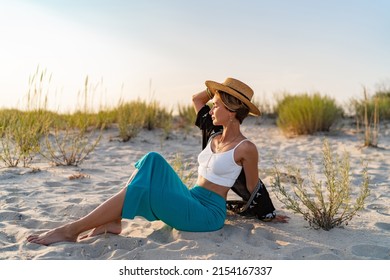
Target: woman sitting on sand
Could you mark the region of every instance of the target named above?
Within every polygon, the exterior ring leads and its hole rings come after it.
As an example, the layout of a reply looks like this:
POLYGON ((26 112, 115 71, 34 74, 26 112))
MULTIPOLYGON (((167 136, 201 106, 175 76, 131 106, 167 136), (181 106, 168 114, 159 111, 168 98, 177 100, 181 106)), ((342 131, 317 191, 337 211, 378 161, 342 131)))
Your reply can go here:
POLYGON ((75 242, 80 239, 108 232, 115 234, 121 234, 121 218, 132 219, 136 216, 141 216, 150 221, 159 220, 178 230, 199 232, 214 231, 223 227, 226 217, 226 200, 228 192, 243 168, 245 173, 247 189, 252 192, 258 183, 258 152, 256 146, 241 133, 240 126, 243 120, 248 114, 259 115, 259 110, 251 101, 254 91, 248 86, 239 80, 228 78, 222 83, 206 81, 207 89, 193 96, 193 104, 196 112, 210 114, 214 125, 223 127, 223 132, 212 137, 206 147, 198 156, 198 178, 195 186, 190 189, 184 185, 179 177, 162 156, 154 152, 148 153, 135 164, 136 169, 126 186, 118 193, 100 205, 90 213, 76 221, 71 222, 39 235, 31 235, 27 237, 27 241, 45 245, 63 241, 75 242), (205 104, 212 99, 213 106, 211 109, 205 104), (80 236, 79 234, 91 230, 88 234, 80 236))

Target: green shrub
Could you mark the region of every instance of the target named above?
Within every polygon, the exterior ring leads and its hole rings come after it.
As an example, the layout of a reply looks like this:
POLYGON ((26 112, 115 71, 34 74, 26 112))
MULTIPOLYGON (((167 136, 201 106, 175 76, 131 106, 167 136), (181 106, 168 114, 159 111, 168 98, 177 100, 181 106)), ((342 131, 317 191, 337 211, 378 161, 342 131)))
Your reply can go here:
POLYGON ((40 152, 42 156, 51 162, 54 166, 76 166, 82 163, 85 159, 97 146, 102 136, 102 132, 95 129, 93 129, 88 132, 84 130, 68 126, 68 127, 59 129, 57 128, 53 128, 47 131, 41 144, 40 152))
POLYGON ((105 129, 111 127, 112 125, 113 124, 117 122, 117 111, 114 109, 101 109, 92 117, 94 117, 92 122, 94 126, 98 128, 105 129))
POLYGON ((330 127, 334 124, 337 119, 341 117, 342 113, 342 109, 336 105, 335 101, 328 97, 317 94, 311 95, 306 94, 296 95, 285 95, 282 99, 277 101, 276 112, 278 117, 277 124, 286 135, 295 135, 312 134, 321 131, 329 131, 330 127))
POLYGON ((280 168, 275 164, 273 179, 271 185, 277 198, 289 209, 296 213, 303 215, 304 219, 309 222, 309 225, 317 229, 321 228, 325 230, 329 230, 334 227, 346 224, 355 216, 358 211, 364 208, 364 202, 369 194, 369 179, 366 166, 362 170, 362 180, 359 193, 354 204, 351 204, 352 196, 352 190, 350 182, 350 168, 349 157, 346 152, 341 159, 336 155, 332 154, 328 143, 325 139, 323 147, 323 174, 325 177, 325 183, 316 179, 313 163, 309 159, 309 164, 308 181, 304 180, 299 169, 293 166, 284 166, 287 172, 281 172, 280 168), (282 184, 282 174, 288 173, 290 178, 294 178, 288 182, 293 186, 291 190, 286 189, 282 184))
POLYGON ((162 128, 167 136, 171 128, 172 124, 172 112, 167 111, 166 109, 160 106, 158 102, 147 103, 143 101, 138 100, 125 103, 121 102, 116 110, 117 112, 117 119, 119 131, 119 136, 123 141, 127 141, 136 136, 137 136, 141 129, 146 128, 144 129, 152 130, 156 128, 162 128))
POLYGON ((374 96, 370 97, 367 92, 366 88, 363 88, 363 99, 352 99, 350 104, 353 108, 353 112, 355 116, 357 128, 357 132, 363 132, 364 136, 364 147, 378 147, 379 132, 380 126, 380 121, 384 119, 390 119, 390 92, 377 92, 374 96))
POLYGON ((125 142, 138 135, 139 131, 143 128, 144 124, 144 120, 145 108, 144 104, 138 101, 132 101, 134 102, 122 103, 117 107, 117 118, 120 138, 125 142))
MULTIPOLYGON (((41 143, 40 154, 54 165, 57 166, 69 166, 71 165, 76 166, 82 163, 87 156, 94 150, 100 141, 102 136, 102 131, 104 127, 104 123, 98 123, 96 119, 97 114, 90 113, 87 105, 84 105, 83 108, 71 114, 61 114, 61 115, 52 113, 50 124, 45 131, 41 143)), ((88 77, 85 83, 85 100, 87 100, 87 95, 88 77)))
POLYGON ((364 123, 365 113, 367 109, 367 116, 368 120, 374 120, 375 106, 376 106, 379 117, 379 119, 383 120, 385 119, 390 120, 390 93, 384 92, 377 92, 373 97, 369 97, 365 94, 364 99, 352 99, 351 101, 355 116, 360 123, 364 123))
POLYGON ((147 103, 143 102, 143 106, 145 107, 144 116, 145 116, 144 123, 144 128, 149 129, 147 130, 152 130, 156 128, 162 128, 166 134, 168 134, 171 128, 172 124, 172 112, 163 107, 156 101, 151 101, 153 102, 147 103))
POLYGON ((49 117, 46 111, 33 111, 23 112, 15 110, 8 110, 0 114, 0 160, 8 167, 15 167, 22 163, 24 167, 28 167, 40 149, 40 139, 49 125, 49 117))
POLYGON ((186 128, 191 127, 195 124, 196 118, 196 113, 194 109, 193 105, 184 105, 178 104, 178 127, 181 128, 186 128))

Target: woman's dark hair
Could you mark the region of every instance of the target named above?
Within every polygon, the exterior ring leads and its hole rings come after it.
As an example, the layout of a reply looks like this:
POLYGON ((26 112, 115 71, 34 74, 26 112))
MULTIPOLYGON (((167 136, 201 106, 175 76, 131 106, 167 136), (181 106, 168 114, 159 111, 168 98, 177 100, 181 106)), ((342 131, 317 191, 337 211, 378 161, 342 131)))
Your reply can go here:
POLYGON ((239 123, 242 124, 243 120, 248 116, 249 112, 249 108, 241 101, 235 97, 225 92, 221 91, 217 91, 217 93, 221 99, 223 101, 222 102, 229 111, 234 112, 237 114, 235 116, 239 123))

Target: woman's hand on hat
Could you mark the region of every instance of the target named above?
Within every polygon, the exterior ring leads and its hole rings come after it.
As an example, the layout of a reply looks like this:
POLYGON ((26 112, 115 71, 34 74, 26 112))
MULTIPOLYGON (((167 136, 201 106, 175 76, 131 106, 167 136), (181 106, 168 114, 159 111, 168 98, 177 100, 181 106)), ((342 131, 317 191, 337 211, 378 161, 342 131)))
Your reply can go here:
POLYGON ((193 103, 196 113, 198 113, 200 109, 206 105, 210 100, 211 99, 207 91, 207 89, 204 90, 192 96, 192 99, 193 103))
POLYGON ((213 99, 214 95, 210 90, 209 88, 206 88, 206 92, 208 97, 209 97, 209 100, 213 99))

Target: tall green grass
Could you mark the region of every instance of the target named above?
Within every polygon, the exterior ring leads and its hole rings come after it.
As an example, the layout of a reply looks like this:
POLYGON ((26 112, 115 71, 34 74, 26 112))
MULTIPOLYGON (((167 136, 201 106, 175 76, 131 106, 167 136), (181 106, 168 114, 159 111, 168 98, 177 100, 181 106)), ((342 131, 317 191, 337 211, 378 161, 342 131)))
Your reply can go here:
POLYGON ((144 113, 145 107, 143 103, 136 101, 133 102, 123 103, 118 106, 117 111, 117 117, 119 133, 120 138, 125 142, 130 140, 132 138, 136 137, 142 128, 144 124, 144 113))
POLYGON ((6 110, 0 112, 0 159, 7 167, 15 167, 21 164, 25 167, 28 167, 36 155, 40 150, 40 140, 44 133, 48 124, 45 112, 39 111, 31 111, 23 113, 17 110, 6 110))
POLYGON ((390 92, 378 91, 372 96, 368 96, 364 88, 364 98, 360 99, 352 99, 351 101, 353 108, 354 112, 353 113, 362 124, 364 121, 365 115, 367 112, 367 117, 370 121, 374 119, 375 110, 377 110, 378 115, 380 120, 390 120, 390 92))
POLYGON ((311 95, 307 94, 293 95, 289 94, 285 94, 282 98, 277 101, 276 109, 277 117, 277 124, 287 136, 310 134, 321 131, 329 131, 330 127, 342 116, 343 112, 333 99, 316 93, 311 95))
POLYGON ((149 103, 145 101, 137 100, 138 101, 120 102, 117 108, 112 110, 110 114, 114 115, 113 119, 117 121, 119 130, 119 135, 122 141, 127 141, 137 136, 142 129, 152 130, 158 128, 162 128, 167 138, 167 136, 172 129, 172 112, 161 106, 158 102, 154 101, 149 103))
POLYGON ((29 79, 29 88, 26 97, 26 107, 25 111, 17 110, 4 110, 0 111, 0 159, 7 167, 15 167, 21 164, 25 167, 28 167, 40 150, 40 140, 50 124, 52 114, 46 110, 48 85, 51 81, 51 77, 46 70, 41 70, 38 66, 35 72, 29 79))
MULTIPOLYGON (((15 167, 22 163, 24 167, 28 167, 36 155, 40 154, 45 158, 56 165, 77 165, 90 153, 97 144, 100 139, 100 135, 93 139, 86 135, 86 131, 93 131, 96 129, 89 123, 89 116, 85 105, 84 112, 68 115, 61 115, 55 112, 51 112, 47 110, 47 100, 49 84, 52 76, 47 74, 46 70, 40 70, 38 67, 36 72, 29 78, 29 88, 27 95, 25 110, 5 110, 0 112, 0 130, 1 134, 0 145, 0 160, 8 167, 15 167)), ((86 79, 85 88, 84 92, 87 98, 88 79, 86 79)))
POLYGON ((363 98, 359 99, 353 98, 350 103, 352 108, 352 111, 356 119, 357 131, 363 133, 364 143, 364 147, 378 147, 379 138, 380 122, 385 120, 390 120, 390 91, 377 91, 374 95, 370 96, 367 91, 368 90, 363 86, 363 98))
POLYGON ((196 118, 196 113, 194 109, 193 105, 188 105, 178 104, 178 108, 177 125, 178 128, 183 128, 187 130, 195 124, 196 118))
MULTIPOLYGON (((99 143, 102 136, 102 131, 94 122, 92 110, 90 109, 88 101, 91 95, 93 96, 94 92, 91 92, 91 86, 87 75, 84 82, 84 87, 83 91, 79 92, 79 97, 84 101, 77 103, 81 106, 75 113, 58 115, 50 124, 50 125, 46 130, 41 145, 40 154, 54 165, 79 165, 89 154, 93 152, 95 148, 99 143)), ((103 123, 101 127, 105 127, 103 123)))
MULTIPOLYGON (((155 101, 149 102, 138 100, 127 102, 121 102, 114 108, 101 110, 96 113, 84 108, 73 113, 59 113, 49 111, 35 104, 28 104, 29 110, 6 109, 0 110, 0 160, 6 167, 15 167, 22 164, 27 167, 38 154, 54 165, 79 165, 96 147, 101 139, 103 130, 109 127, 117 127, 121 141, 127 141, 137 136, 142 129, 152 130, 157 128, 163 131, 162 138, 167 139, 173 128, 173 113, 155 101)), ((36 100, 30 98, 29 102, 36 100)))

